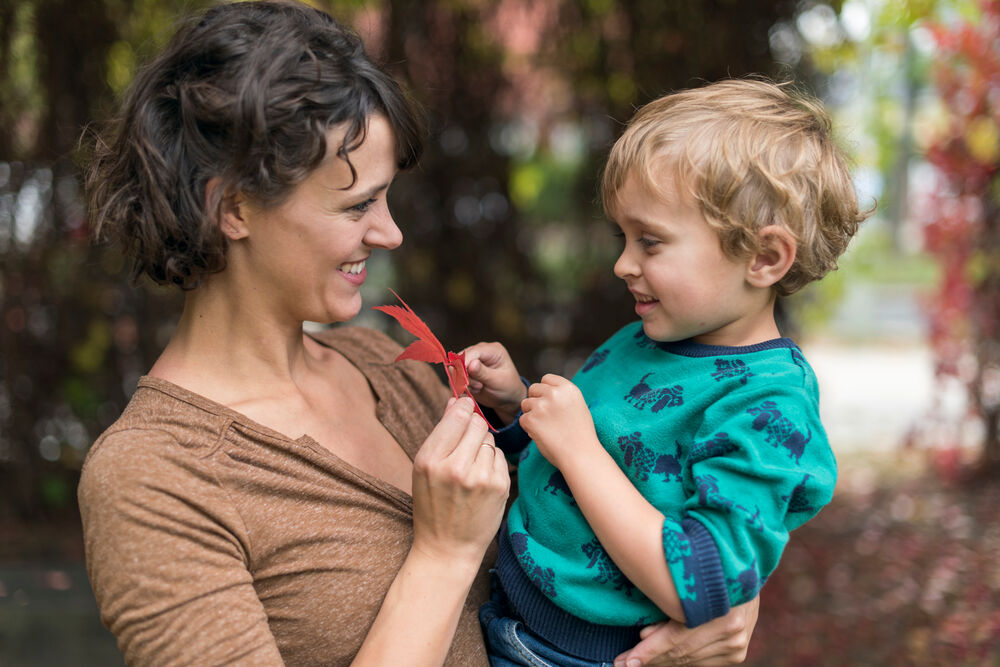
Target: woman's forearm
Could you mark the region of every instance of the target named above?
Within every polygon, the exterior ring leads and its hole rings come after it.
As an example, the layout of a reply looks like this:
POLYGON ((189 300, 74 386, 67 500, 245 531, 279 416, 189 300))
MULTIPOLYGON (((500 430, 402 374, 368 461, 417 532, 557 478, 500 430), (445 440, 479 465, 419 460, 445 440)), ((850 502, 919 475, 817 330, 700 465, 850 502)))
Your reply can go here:
POLYGON ((443 664, 451 645, 466 598, 480 566, 480 562, 465 562, 436 558, 417 549, 412 549, 389 589, 378 614, 360 650, 352 664, 358 666, 408 665, 419 666, 435 666, 443 664))

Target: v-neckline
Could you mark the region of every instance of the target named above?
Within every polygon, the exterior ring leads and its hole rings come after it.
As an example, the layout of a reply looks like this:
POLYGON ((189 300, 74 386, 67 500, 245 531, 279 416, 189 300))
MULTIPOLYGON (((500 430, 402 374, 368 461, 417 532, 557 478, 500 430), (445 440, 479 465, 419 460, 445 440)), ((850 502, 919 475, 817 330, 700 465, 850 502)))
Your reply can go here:
MULTIPOLYGON (((137 386, 150 388, 165 393, 205 411, 221 416, 272 439, 306 447, 323 456, 331 457, 339 468, 401 503, 408 511, 412 511, 412 495, 399 487, 354 465, 321 444, 306 432, 295 439, 255 420, 239 411, 163 378, 149 375, 140 376, 137 386)), ((314 342, 339 354, 361 373, 373 393, 376 418, 399 448, 412 463, 413 457, 400 442, 398 435, 384 419, 389 406, 383 401, 371 374, 356 360, 333 344, 308 334, 304 334, 314 342)))

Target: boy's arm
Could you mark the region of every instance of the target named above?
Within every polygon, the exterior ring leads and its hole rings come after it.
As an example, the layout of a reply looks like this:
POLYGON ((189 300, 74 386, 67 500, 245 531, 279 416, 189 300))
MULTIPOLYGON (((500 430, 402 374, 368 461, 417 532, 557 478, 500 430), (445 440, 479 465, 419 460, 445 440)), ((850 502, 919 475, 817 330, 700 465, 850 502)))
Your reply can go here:
POLYGON ((674 582, 666 565, 662 537, 665 516, 643 497, 602 446, 594 434, 592 443, 584 439, 573 442, 581 449, 557 466, 563 474, 575 500, 604 549, 623 573, 669 617, 685 623, 685 615, 674 582))
POLYGON ((777 566, 792 530, 806 522, 831 500, 836 480, 836 461, 821 424, 815 399, 806 388, 774 381, 758 382, 751 380, 745 388, 731 391, 703 411, 703 421, 684 463, 684 477, 691 483, 683 509, 684 524, 665 525, 665 546, 669 538, 676 552, 690 552, 684 563, 667 561, 676 578, 687 568, 705 564, 704 537, 712 538, 711 556, 721 564, 730 605, 752 600, 777 566))
POLYGON ((562 472, 577 504, 604 548, 625 575, 665 613, 673 619, 684 621, 685 616, 675 584, 665 563, 663 540, 664 515, 643 497, 599 442, 583 396, 572 382, 559 376, 547 375, 529 388, 529 397, 522 402, 521 426, 533 438, 541 453, 562 472))

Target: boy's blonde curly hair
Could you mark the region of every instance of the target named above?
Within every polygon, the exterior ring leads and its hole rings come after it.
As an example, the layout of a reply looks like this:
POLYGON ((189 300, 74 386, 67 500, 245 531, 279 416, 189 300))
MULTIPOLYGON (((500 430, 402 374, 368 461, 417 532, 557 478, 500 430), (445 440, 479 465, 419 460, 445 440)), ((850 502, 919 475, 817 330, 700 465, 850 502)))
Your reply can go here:
POLYGON ((676 176, 681 191, 687 190, 719 237, 723 251, 732 258, 748 257, 760 249, 759 229, 777 223, 791 232, 797 241, 797 255, 793 266, 775 288, 780 295, 788 295, 837 268, 837 260, 870 211, 860 211, 854 185, 843 154, 832 138, 830 119, 819 101, 793 91, 788 84, 777 84, 761 79, 732 79, 664 96, 639 109, 611 150, 602 178, 601 192, 605 211, 611 216, 628 175, 635 174, 651 192, 657 193, 666 174, 676 176))

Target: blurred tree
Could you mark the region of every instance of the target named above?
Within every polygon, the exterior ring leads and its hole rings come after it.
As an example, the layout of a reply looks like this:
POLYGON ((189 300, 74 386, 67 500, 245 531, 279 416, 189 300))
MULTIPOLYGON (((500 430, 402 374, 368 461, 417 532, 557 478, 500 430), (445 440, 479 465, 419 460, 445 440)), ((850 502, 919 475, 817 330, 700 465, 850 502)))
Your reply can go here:
MULTIPOLYGON (((387 300, 384 286, 395 287, 453 350, 486 338, 507 342, 526 376, 545 371, 571 372, 592 347, 633 316, 631 300, 610 272, 617 248, 595 203, 596 180, 604 155, 635 107, 671 89, 750 72, 777 74, 780 66, 771 55, 774 25, 795 15, 796 0, 708 0, 698 3, 664 3, 657 0, 501 0, 489 3, 472 0, 310 0, 358 28, 372 52, 395 70, 429 111, 430 145, 420 168, 401 177, 389 196, 407 241, 366 288, 366 297, 387 300)), ((86 143, 77 141, 91 119, 104 118, 140 63, 169 37, 177 16, 210 4, 210 0, 22 0, 0 4, 0 120, 9 130, 0 136, 0 517, 38 517, 73 508, 77 471, 90 443, 120 412, 138 377, 151 364, 173 326, 181 299, 170 291, 128 285, 116 249, 89 245, 76 162, 86 158, 86 143)), ((388 327, 390 322, 366 311, 362 322, 388 327)))
POLYGON ((942 176, 942 184, 930 197, 925 211, 927 248, 942 265, 942 281, 931 308, 932 323, 931 340, 937 359, 937 373, 956 376, 966 382, 972 408, 985 424, 980 464, 985 471, 1000 475, 1000 97, 1000 50, 1000 2, 984 0, 979 5, 982 14, 931 27, 940 52, 934 71, 936 85, 948 112, 945 132, 930 146, 926 156, 942 176))
POLYGON ((779 74, 769 46, 771 26, 794 15, 797 2, 786 0, 748 3, 731 0, 689 3, 632 0, 455 2, 417 3, 394 0, 385 15, 390 25, 383 55, 389 63, 403 63, 399 71, 430 111, 433 147, 422 166, 393 189, 394 211, 409 238, 394 255, 404 296, 455 349, 479 340, 499 339, 508 346, 525 375, 574 371, 593 347, 633 316, 631 299, 610 271, 618 248, 596 204, 596 181, 607 150, 637 106, 673 89, 752 72, 779 74))
MULTIPOLYGON (((940 387, 950 375, 966 384, 971 416, 983 422, 980 467, 995 474, 1000 470, 1000 180, 1000 110, 995 93, 1000 89, 1000 4, 994 0, 902 0, 898 2, 846 0, 838 13, 820 1, 804 5, 795 22, 804 41, 800 53, 827 83, 821 87, 847 121, 844 125, 865 128, 860 147, 861 158, 879 177, 879 222, 886 224, 895 254, 887 265, 905 263, 901 239, 914 229, 922 231, 922 249, 929 253, 938 267, 936 292, 929 300, 929 337, 940 387), (909 180, 924 173, 928 161, 938 176, 911 189, 909 180)), ((961 445, 959 434, 951 446, 961 445)))
POLYGON ((155 290, 134 288, 127 284, 117 252, 89 244, 75 156, 84 127, 110 105, 116 75, 127 82, 135 63, 120 46, 131 42, 152 46, 151 33, 164 37, 179 6, 193 4, 164 0, 24 0, 0 6, 0 121, 11 131, 0 133, 0 518, 54 516, 75 508, 75 485, 80 464, 93 438, 116 417, 159 344, 156 334, 173 316, 177 297, 155 290))

